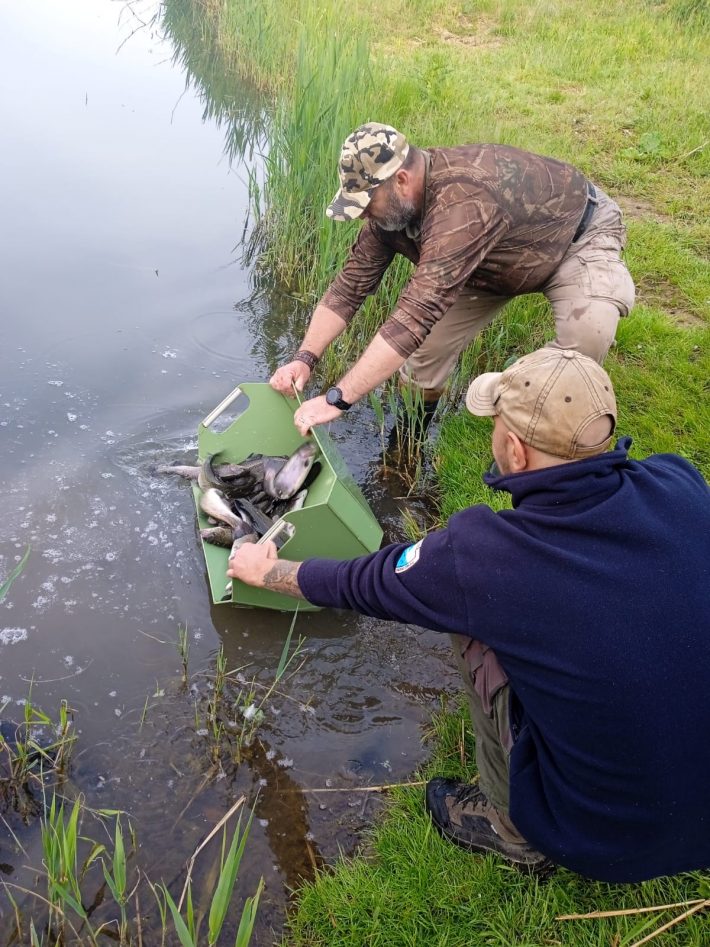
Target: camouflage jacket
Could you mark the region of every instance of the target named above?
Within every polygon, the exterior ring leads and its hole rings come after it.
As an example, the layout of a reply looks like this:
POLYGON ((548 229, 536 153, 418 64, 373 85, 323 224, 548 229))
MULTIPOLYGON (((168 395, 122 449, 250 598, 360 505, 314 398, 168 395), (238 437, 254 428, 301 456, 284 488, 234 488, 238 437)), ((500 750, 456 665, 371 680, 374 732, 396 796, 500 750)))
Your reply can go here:
POLYGON ((566 163, 503 145, 475 144, 452 148, 425 149, 426 176, 423 214, 418 226, 388 233, 371 221, 365 221, 343 267, 320 301, 348 323, 368 295, 374 294, 396 253, 401 253, 416 265, 415 271, 401 293, 396 307, 379 332, 404 358, 420 346, 434 324, 449 309, 465 286, 509 297, 539 290, 557 267, 568 248, 585 209, 588 185, 582 173, 566 163))

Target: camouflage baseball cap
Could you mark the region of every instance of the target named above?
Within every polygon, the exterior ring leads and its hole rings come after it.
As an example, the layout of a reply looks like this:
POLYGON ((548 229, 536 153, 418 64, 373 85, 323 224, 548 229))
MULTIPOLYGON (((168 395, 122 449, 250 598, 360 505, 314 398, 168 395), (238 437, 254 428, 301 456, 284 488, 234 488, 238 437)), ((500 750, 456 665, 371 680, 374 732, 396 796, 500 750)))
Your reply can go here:
POLYGON ((326 210, 327 216, 336 220, 345 221, 358 218, 370 202, 373 189, 387 180, 403 165, 409 150, 409 145, 405 137, 391 126, 379 123, 370 122, 362 125, 347 137, 342 147, 338 168, 342 187, 326 210))
POLYGON ((504 422, 524 443, 548 454, 571 460, 594 455, 606 449, 612 438, 617 416, 617 408, 611 380, 602 367, 592 359, 576 351, 545 347, 522 357, 503 372, 481 374, 471 383, 466 396, 466 406, 471 413, 480 416, 500 416, 504 422), (609 435, 595 444, 599 426, 592 423, 606 416, 610 421, 609 435))

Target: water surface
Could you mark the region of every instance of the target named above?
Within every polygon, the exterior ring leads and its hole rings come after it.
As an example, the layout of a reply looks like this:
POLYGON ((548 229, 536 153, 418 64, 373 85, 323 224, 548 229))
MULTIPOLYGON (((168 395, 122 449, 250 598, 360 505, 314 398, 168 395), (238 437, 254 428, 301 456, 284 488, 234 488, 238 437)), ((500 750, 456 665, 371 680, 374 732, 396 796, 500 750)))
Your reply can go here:
MULTIPOLYGON (((197 424, 239 381, 265 380, 289 347, 278 297, 253 292, 251 275, 240 261, 238 242, 248 225, 247 171, 258 166, 258 152, 232 162, 225 156, 227 127, 203 115, 205 107, 155 26, 139 29, 131 11, 111 0, 29 1, 4 8, 0 33, 3 213, 0 295, 3 317, 0 383, 0 441, 4 470, 0 506, 0 577, 8 574, 30 544, 30 561, 0 609, 0 693, 7 717, 19 717, 27 695, 53 715, 64 697, 74 710, 78 738, 66 793, 83 792, 88 806, 126 809, 142 844, 136 861, 153 880, 164 880, 179 895, 187 861, 197 845, 242 792, 257 809, 239 895, 251 893, 260 874, 267 882, 258 943, 268 943, 280 929, 287 890, 342 850, 351 851, 379 805, 373 794, 308 792, 312 788, 354 787, 408 780, 425 753, 420 736, 441 691, 453 686, 446 641, 435 634, 328 611, 298 617, 297 633, 305 637, 302 665, 268 704, 266 717, 245 762, 215 768, 202 717, 220 645, 230 667, 266 686, 272 681, 292 617, 282 613, 211 606, 190 491, 184 483, 150 474, 154 463, 195 462, 197 424), (190 645, 188 686, 182 686, 177 627, 187 627, 190 645)), ((366 405, 331 431, 391 538, 399 535, 396 498, 380 473, 375 421, 366 405)), ((25 853, 6 835, 1 860, 19 885, 29 877, 24 865, 41 863, 37 821, 25 826, 12 824, 25 853)), ((198 889, 213 886, 216 849, 200 859, 194 872, 198 889)))

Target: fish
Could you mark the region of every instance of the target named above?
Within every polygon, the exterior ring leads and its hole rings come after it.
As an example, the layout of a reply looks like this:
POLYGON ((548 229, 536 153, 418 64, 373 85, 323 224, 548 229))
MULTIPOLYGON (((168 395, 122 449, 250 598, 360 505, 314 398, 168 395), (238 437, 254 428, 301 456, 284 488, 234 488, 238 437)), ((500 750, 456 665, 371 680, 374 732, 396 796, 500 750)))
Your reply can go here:
POLYGON ((264 490, 274 498, 282 500, 291 498, 301 489, 313 465, 319 450, 318 445, 311 440, 303 444, 290 456, 279 470, 272 474, 273 467, 268 467, 265 472, 264 483, 264 490))
POLYGON ((215 488, 209 488, 200 497, 200 507, 206 515, 211 517, 234 528, 240 528, 239 524, 243 522, 242 517, 238 515, 231 509, 225 495, 215 488))
POLYGON ((286 512, 291 512, 303 508, 307 495, 307 489, 302 489, 292 498, 285 511, 286 512))
POLYGON ((258 537, 251 524, 242 521, 239 527, 217 526, 200 529, 201 538, 206 542, 227 548, 238 548, 238 546, 246 542, 255 543, 258 537))
POLYGON ((213 487, 219 490, 222 490, 223 481, 216 473, 212 465, 213 459, 220 455, 216 454, 209 454, 201 466, 198 477, 198 486, 203 492, 213 487))
POLYGON ((231 547, 233 540, 232 536, 233 530, 227 526, 214 526, 200 529, 200 535, 203 540, 211 544, 228 548, 231 547))
POLYGON ((200 472, 200 466, 176 465, 160 465, 153 468, 153 473, 157 475, 168 474, 175 474, 188 479, 197 480, 200 472))
POLYGON ((262 511, 246 498, 239 498, 234 500, 233 507, 237 510, 239 515, 251 522, 259 535, 263 535, 273 526, 274 520, 262 511))
POLYGON ((235 538, 232 544, 230 555, 243 544, 257 544, 259 536, 253 531, 244 534, 235 538))
POLYGON ((199 506, 212 526, 200 529, 202 541, 230 549, 230 555, 243 544, 257 542, 269 532, 279 550, 294 534, 296 527, 281 518, 285 513, 303 508, 307 495, 307 486, 315 477, 320 466, 315 460, 320 450, 315 442, 309 441, 304 443, 288 457, 251 454, 239 463, 216 463, 220 453, 208 455, 199 466, 165 465, 154 468, 154 472, 160 474, 175 474, 197 482, 201 491, 199 506))
MULTIPOLYGON (((179 475, 186 479, 197 480, 204 465, 158 465, 152 469, 152 473, 157 475, 172 474, 179 475)), ((251 473, 251 469, 241 464, 225 463, 213 468, 215 475, 223 481, 227 481, 235 479, 240 479, 251 473)))

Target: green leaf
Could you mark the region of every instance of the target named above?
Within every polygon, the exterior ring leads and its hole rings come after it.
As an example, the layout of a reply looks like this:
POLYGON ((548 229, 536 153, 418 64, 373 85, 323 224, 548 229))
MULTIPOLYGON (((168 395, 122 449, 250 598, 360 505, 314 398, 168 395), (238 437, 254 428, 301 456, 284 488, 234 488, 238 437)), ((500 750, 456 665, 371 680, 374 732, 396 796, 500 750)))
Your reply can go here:
POLYGON ((27 562, 31 550, 31 546, 28 546, 22 559, 0 587, 0 602, 2 602, 14 581, 22 572, 27 562))
POLYGON ((661 149, 661 136, 656 132, 647 132, 640 137, 638 145, 639 149, 643 154, 652 155, 658 154, 661 149))
POLYGON ((183 947, 197 947, 197 945, 191 936, 189 931, 176 906, 167 888, 163 887, 162 889, 171 912, 176 931, 183 947))
POLYGON ((215 893, 212 900, 209 916, 209 944, 216 944, 223 924, 232 894, 242 856, 253 818, 253 810, 243 833, 240 839, 241 813, 237 822, 229 852, 222 868, 215 893))
POLYGON ((255 895, 246 899, 242 913, 238 930, 235 942, 235 947, 248 947, 255 921, 260 897, 264 887, 264 882, 263 877, 261 877, 255 895))
POLYGON ((197 940, 196 936, 194 911, 191 885, 188 885, 186 901, 187 925, 192 938, 196 941, 197 940))
POLYGON ((75 876, 77 846, 78 828, 78 821, 81 807, 79 798, 74 804, 64 835, 65 863, 65 867, 67 871, 71 876, 75 876))
POLYGON ((85 919, 87 915, 82 905, 69 890, 65 884, 55 883, 53 886, 55 892, 59 895, 62 902, 67 902, 79 916, 85 919))
POLYGON ((298 614, 298 603, 291 622, 291 623, 287 637, 284 645, 282 651, 275 675, 275 681, 278 681, 282 675, 288 663, 288 653, 293 632, 298 614))
POLYGON ((93 862, 102 854, 106 851, 105 845, 94 841, 92 847, 85 861, 82 869, 80 878, 83 879, 87 871, 93 862))
POLYGON ((123 904, 125 902, 126 882, 126 865, 125 852, 122 832, 120 824, 120 818, 116 817, 116 824, 113 863, 113 876, 119 895, 119 903, 123 904))
POLYGON ((111 875, 108 871, 104 863, 102 861, 102 866, 104 877, 114 899, 117 904, 120 904, 120 900, 118 892, 114 881, 111 875))

